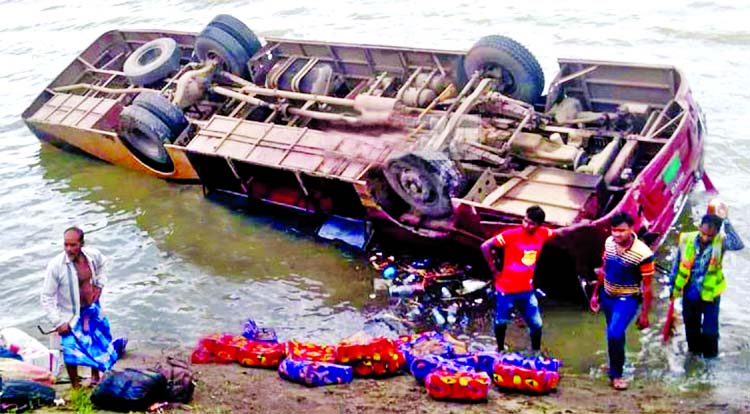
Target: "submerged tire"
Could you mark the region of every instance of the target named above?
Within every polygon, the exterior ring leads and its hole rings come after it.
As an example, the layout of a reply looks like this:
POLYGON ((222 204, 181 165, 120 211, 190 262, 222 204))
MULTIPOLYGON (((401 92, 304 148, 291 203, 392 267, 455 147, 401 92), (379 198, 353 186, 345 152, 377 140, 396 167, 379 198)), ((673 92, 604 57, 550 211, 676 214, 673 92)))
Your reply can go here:
POLYGON ((169 141, 172 137, 172 130, 160 118, 148 110, 138 105, 132 105, 124 108, 120 114, 120 126, 119 135, 123 143, 141 162, 154 169, 161 172, 170 172, 175 168, 164 147, 164 143, 169 141))
POLYGON ((227 33, 240 43, 249 57, 254 56, 257 51, 261 48, 260 42, 255 34, 240 20, 230 15, 225 14, 221 14, 214 17, 208 26, 212 26, 220 29, 227 33))
POLYGON ((453 214, 451 198, 457 196, 461 190, 462 178, 460 173, 456 168, 455 163, 442 153, 422 151, 418 153, 410 153, 387 161, 383 171, 385 178, 392 190, 416 212, 427 217, 440 218, 453 214))
POLYGON ((166 78, 169 74, 177 71, 180 67, 181 52, 175 40, 167 37, 153 40, 142 45, 129 55, 123 65, 123 72, 132 84, 140 86, 150 85, 166 78))
POLYGON ((536 102, 541 95, 544 87, 544 74, 537 60, 524 46, 512 39, 504 36, 493 35, 484 37, 477 41, 468 52, 465 57, 464 66, 466 75, 470 77, 475 71, 482 71, 485 75, 500 80, 501 87, 498 91, 512 98, 530 103, 536 102))
POLYGON ((156 92, 142 92, 133 100, 132 104, 144 108, 160 119, 164 124, 168 126, 171 132, 169 141, 174 141, 188 125, 187 120, 182 109, 173 104, 164 96, 156 92))
POLYGON ((247 63, 250 56, 240 42, 227 32, 218 27, 209 25, 198 35, 195 41, 194 51, 197 57, 202 61, 210 59, 217 59, 221 67, 225 70, 241 77, 247 77, 248 73, 247 63))

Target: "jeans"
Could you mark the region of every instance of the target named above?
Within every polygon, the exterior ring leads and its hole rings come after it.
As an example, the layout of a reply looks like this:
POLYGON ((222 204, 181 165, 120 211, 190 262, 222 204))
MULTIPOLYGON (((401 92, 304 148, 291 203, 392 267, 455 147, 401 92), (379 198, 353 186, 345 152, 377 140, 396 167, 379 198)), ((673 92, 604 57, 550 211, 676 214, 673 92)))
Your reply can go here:
POLYGON ((606 292, 602 292, 601 297, 601 307, 605 315, 607 326, 607 336, 609 363, 609 378, 621 378, 625 361, 625 335, 627 328, 634 319, 639 308, 640 304, 640 298, 636 296, 610 296, 606 292))
POLYGON ((707 302, 700 299, 688 299, 686 296, 683 300, 683 317, 688 345, 688 350, 692 353, 709 358, 718 356, 719 322, 719 317, 720 297, 718 297, 712 302, 707 302))
POLYGON ((495 318, 494 317, 495 333, 499 351, 504 350, 504 340, 507 325, 510 321, 511 312, 514 307, 519 310, 529 329, 532 350, 538 351, 541 347, 542 325, 541 313, 538 302, 533 290, 531 291, 506 294, 500 292, 496 292, 495 318))
POLYGON ((511 312, 514 307, 518 309, 532 334, 542 331, 542 320, 539 305, 533 290, 525 292, 505 294, 500 292, 496 292, 495 320, 494 320, 495 326, 502 325, 507 325, 510 321, 511 312))

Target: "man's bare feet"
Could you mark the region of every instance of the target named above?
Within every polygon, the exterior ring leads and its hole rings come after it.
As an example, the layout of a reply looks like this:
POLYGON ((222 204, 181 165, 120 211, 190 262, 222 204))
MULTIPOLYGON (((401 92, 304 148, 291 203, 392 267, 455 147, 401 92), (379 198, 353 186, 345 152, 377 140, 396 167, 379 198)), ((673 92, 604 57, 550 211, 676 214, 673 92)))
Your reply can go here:
POLYGON ((81 384, 80 383, 80 379, 79 379, 77 366, 73 365, 69 365, 67 364, 65 365, 71 385, 73 389, 79 389, 81 384))

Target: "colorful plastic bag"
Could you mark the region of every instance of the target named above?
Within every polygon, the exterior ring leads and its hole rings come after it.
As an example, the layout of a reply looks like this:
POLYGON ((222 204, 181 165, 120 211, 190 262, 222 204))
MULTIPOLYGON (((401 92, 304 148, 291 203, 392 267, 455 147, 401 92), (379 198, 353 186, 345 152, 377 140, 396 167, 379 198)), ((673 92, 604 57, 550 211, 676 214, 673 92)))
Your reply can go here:
POLYGON ((196 364, 211 363, 228 363, 237 362, 239 350, 243 348, 249 341, 243 336, 236 336, 229 334, 213 334, 200 339, 196 348, 191 355, 191 362, 196 364))
POLYGON ((457 367, 449 360, 437 355, 428 355, 426 356, 414 358, 409 369, 410 373, 414 376, 418 383, 423 384, 427 376, 432 372, 443 366, 449 367, 457 369, 457 367))
POLYGON ((217 340, 214 346, 214 353, 216 356, 218 362, 229 363, 237 361, 237 355, 240 349, 247 343, 247 339, 241 336, 234 336, 224 335, 217 340))
MULTIPOLYGON (((216 354, 236 338, 230 334, 212 334, 199 339, 198 343, 191 355, 191 362, 196 364, 215 363, 226 363, 233 362, 232 355, 225 350, 221 358, 216 354)), ((234 357, 236 360, 236 350, 234 357)))
POLYGON ((342 341, 337 345, 336 350, 337 362, 345 364, 364 359, 373 359, 374 357, 390 350, 396 350, 396 345, 388 339, 383 337, 372 338, 364 336, 352 337, 342 341))
POLYGON ((198 348, 191 353, 191 363, 196 364, 203 364, 214 363, 218 362, 216 356, 212 353, 205 350, 206 349, 198 348))
POLYGON ((278 343, 278 338, 275 330, 271 328, 259 328, 253 340, 259 342, 278 343))
POLYGON ((486 373, 467 370, 452 371, 452 370, 437 369, 428 374, 425 380, 425 387, 429 395, 433 398, 443 400, 476 401, 482 401, 486 400, 490 387, 490 378, 486 373))
POLYGON ((352 365, 354 374, 359 377, 377 377, 390 375, 398 373, 404 363, 404 355, 399 350, 395 342, 389 339, 382 337, 374 338, 364 335, 355 335, 339 343, 336 348, 337 363, 352 365))
POLYGON ((257 367, 276 368, 285 357, 286 353, 286 344, 258 342, 251 341, 246 343, 243 347, 238 350, 237 355, 237 360, 241 365, 251 367, 257 367))
POLYGON ((278 370, 280 376, 284 379, 311 387, 328 385, 350 383, 353 379, 353 374, 352 367, 337 364, 314 361, 296 360, 286 358, 280 364, 278 370))
POLYGON ((314 343, 305 343, 294 341, 288 341, 286 348, 286 354, 288 359, 314 361, 330 363, 336 362, 336 348, 333 346, 313 344, 314 343))
POLYGON ((259 329, 256 323, 253 319, 247 319, 244 324, 243 329, 243 337, 249 340, 254 340, 257 334, 259 329))
POLYGON ((433 331, 423 333, 410 336, 401 336, 397 342, 399 350, 403 352, 405 359, 406 367, 410 368, 415 358, 431 355, 436 355, 446 358, 450 358, 454 356, 454 346, 449 342, 440 334, 433 331))
POLYGON ((531 356, 516 352, 509 352, 505 353, 500 353, 496 360, 502 363, 516 366, 532 370, 538 370, 559 371, 559 369, 562 364, 560 360, 553 358, 540 355, 535 356, 531 356))
POLYGON ((559 382, 560 378, 559 372, 547 370, 534 370, 504 363, 497 360, 494 366, 493 381, 499 388, 511 389, 534 393, 548 393, 554 390, 559 382))

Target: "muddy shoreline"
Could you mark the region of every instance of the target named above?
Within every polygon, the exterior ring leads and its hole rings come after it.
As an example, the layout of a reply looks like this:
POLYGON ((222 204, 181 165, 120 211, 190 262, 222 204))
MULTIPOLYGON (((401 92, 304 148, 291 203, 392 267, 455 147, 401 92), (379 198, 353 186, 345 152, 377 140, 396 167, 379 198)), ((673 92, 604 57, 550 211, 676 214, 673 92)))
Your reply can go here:
MULTIPOLYGON (((275 370, 248 368, 235 364, 222 364, 193 365, 197 386, 192 404, 172 406, 167 412, 183 413, 278 413, 333 414, 368 413, 413 413, 417 414, 502 412, 507 413, 698 413, 750 413, 750 402, 733 405, 713 400, 709 391, 680 391, 659 382, 634 379, 629 390, 618 392, 610 388, 606 380, 562 370, 563 376, 557 391, 548 395, 540 396, 501 392, 493 388, 486 403, 467 404, 432 400, 410 375, 402 375, 385 379, 356 379, 350 384, 317 388, 309 388, 282 380, 275 370)), ((181 347, 167 350, 154 350, 140 349, 131 352, 117 364, 117 369, 151 367, 168 355, 189 357, 189 349, 181 347)), ((59 395, 69 401, 70 384, 55 385, 59 395)), ((57 412, 76 412, 71 406, 56 408, 57 412)))

